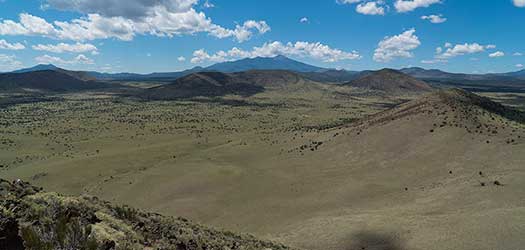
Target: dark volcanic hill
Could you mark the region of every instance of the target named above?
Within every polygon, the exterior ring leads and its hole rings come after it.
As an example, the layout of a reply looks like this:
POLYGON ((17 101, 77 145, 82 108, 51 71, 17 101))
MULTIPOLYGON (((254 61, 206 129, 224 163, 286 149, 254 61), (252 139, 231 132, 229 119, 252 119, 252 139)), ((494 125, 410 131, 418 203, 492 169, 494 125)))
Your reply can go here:
POLYGON ((23 73, 12 73, 0 74, 0 90, 14 91, 25 90, 47 91, 56 92, 62 92, 86 90, 93 89, 107 88, 113 85, 99 82, 83 80, 63 72, 54 70, 44 70, 42 71, 35 71, 23 73))
POLYGON ((141 95, 143 98, 157 100, 165 100, 196 97, 200 96, 207 97, 212 97, 228 95, 237 95, 248 96, 253 95, 264 90, 263 87, 254 85, 243 79, 239 78, 234 75, 220 72, 199 72, 177 79, 173 83, 145 90, 141 95))
POLYGON ((232 73, 231 75, 239 79, 244 82, 247 82, 254 85, 266 88, 281 88, 301 83, 305 81, 303 77, 297 73, 289 71, 283 70, 252 70, 250 71, 232 73))
POLYGON ((390 69, 384 69, 377 71, 373 71, 347 83, 350 86, 391 93, 404 93, 423 92, 432 90, 432 87, 426 83, 420 80, 414 78, 399 71, 394 70, 390 69))
POLYGON ((408 121, 413 120, 421 121, 428 120, 433 124, 433 130, 445 127, 465 128, 469 133, 479 133, 494 134, 494 131, 505 129, 509 127, 509 122, 525 123, 525 112, 520 111, 513 108, 502 105, 486 98, 461 89, 449 89, 433 92, 425 95, 415 100, 404 103, 398 106, 365 119, 363 124, 372 125, 389 123, 398 120, 408 121))
POLYGON ((307 82, 299 74, 289 71, 273 70, 263 71, 255 70, 253 71, 239 72, 233 73, 211 72, 202 72, 196 73, 177 79, 173 83, 145 90, 141 97, 154 100, 165 100, 198 97, 213 97, 229 95, 251 96, 269 89, 282 89, 307 82))
POLYGON ((10 182, 0 179, 0 249, 15 250, 32 249, 36 250, 53 249, 90 249, 94 250, 137 249, 180 249, 188 250, 211 249, 243 249, 260 250, 267 249, 280 250, 291 249, 283 245, 261 240, 249 235, 242 235, 213 229, 193 223, 185 219, 167 217, 157 214, 144 212, 125 206, 116 206, 92 196, 72 197, 67 197, 52 193, 45 193, 40 189, 21 181, 10 182))

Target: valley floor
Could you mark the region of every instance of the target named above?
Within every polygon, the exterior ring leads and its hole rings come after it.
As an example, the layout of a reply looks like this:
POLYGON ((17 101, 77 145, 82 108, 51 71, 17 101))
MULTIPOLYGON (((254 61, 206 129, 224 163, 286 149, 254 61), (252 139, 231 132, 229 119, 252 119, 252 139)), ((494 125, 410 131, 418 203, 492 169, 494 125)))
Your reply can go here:
POLYGON ((72 195, 89 194, 108 200, 169 215, 186 217, 195 221, 234 231, 246 232, 294 246, 309 249, 517 249, 525 244, 525 181, 525 126, 496 117, 490 128, 497 132, 472 133, 470 124, 449 123, 439 126, 444 120, 453 121, 455 109, 441 110, 439 116, 414 115, 388 118, 388 122, 356 126, 359 120, 387 110, 414 97, 390 98, 330 91, 316 91, 284 97, 276 93, 265 93, 244 99, 234 98, 163 102, 145 102, 102 95, 67 95, 61 100, 13 105, 0 110, 0 177, 8 179, 24 179, 48 190, 72 195))

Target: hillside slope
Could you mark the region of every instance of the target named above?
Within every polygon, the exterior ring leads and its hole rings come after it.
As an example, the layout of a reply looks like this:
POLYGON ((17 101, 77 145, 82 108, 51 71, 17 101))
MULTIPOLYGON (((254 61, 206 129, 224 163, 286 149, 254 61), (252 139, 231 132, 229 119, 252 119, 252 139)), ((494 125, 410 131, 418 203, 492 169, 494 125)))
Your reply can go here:
POLYGON ((0 74, 0 90, 20 90, 27 89, 41 91, 63 92, 105 88, 111 87, 113 85, 94 81, 86 81, 60 71, 52 70, 44 70, 42 71, 35 71, 23 73, 12 73, 0 74))
POLYGON ((225 249, 244 249, 248 250, 265 249, 284 250, 289 248, 279 244, 260 240, 248 235, 239 235, 229 232, 223 232, 192 223, 182 218, 165 217, 158 214, 147 213, 125 206, 116 206, 93 197, 86 196, 78 197, 68 197, 53 193, 42 192, 40 189, 21 181, 10 182, 0 179, 0 249, 16 250, 29 249, 39 250, 66 249, 106 250, 117 249, 128 250, 137 249, 172 249, 176 250, 225 249))
POLYGON ((424 92, 432 90, 431 86, 424 82, 416 79, 410 76, 398 71, 390 69, 383 69, 383 70, 371 72, 351 81, 346 84, 355 87, 364 88, 372 90, 381 91, 389 93, 401 93, 420 92, 424 92))
POLYGON ((251 96, 264 91, 274 89, 285 90, 296 89, 308 82, 298 74, 290 71, 272 70, 255 70, 249 71, 232 73, 210 72, 205 72, 195 73, 178 79, 172 83, 145 90, 140 96, 147 99, 154 100, 167 100, 197 97, 215 97, 228 95, 251 96))
POLYGON ((322 249, 326 246, 316 242, 324 242, 334 249, 359 249, 365 241, 373 244, 364 246, 369 249, 513 249, 525 243, 521 236, 525 231, 523 214, 525 205, 521 198, 525 193, 523 158, 525 151, 525 135, 524 114, 461 90, 448 90, 429 94, 359 121, 314 135, 309 140, 319 145, 312 154, 309 147, 297 147, 298 153, 304 154, 306 158, 301 164, 317 165, 320 169, 301 166, 301 181, 324 191, 323 201, 319 204, 325 212, 315 215, 287 228, 291 234, 281 237, 284 242, 311 249, 322 249), (316 233, 316 241, 305 242, 304 237, 316 233), (331 187, 324 187, 317 183, 330 183, 331 187), (326 243, 338 238, 337 244, 326 243))
POLYGON ((254 85, 244 80, 229 74, 217 72, 202 72, 189 75, 178 79, 173 83, 145 90, 145 91, 141 96, 147 99, 158 100, 165 100, 196 97, 200 96, 207 97, 211 97, 229 95, 237 95, 248 96, 263 91, 262 87, 254 85))

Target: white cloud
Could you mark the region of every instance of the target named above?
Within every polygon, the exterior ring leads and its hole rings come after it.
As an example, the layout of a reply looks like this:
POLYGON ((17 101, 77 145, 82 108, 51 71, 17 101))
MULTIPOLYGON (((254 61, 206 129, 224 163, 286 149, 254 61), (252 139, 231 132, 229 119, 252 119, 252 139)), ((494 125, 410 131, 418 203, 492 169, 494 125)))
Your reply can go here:
POLYGON ((516 64, 515 66, 518 68, 522 68, 525 66, 522 64, 516 64))
POLYGON ((525 0, 513 0, 514 5, 517 7, 525 7, 525 0))
POLYGON ((79 0, 75 1, 63 0, 50 0, 49 4, 53 7, 60 9, 71 10, 86 14, 86 16, 68 21, 55 21, 51 23, 42 18, 25 13, 20 14, 20 21, 6 20, 0 21, 0 35, 13 35, 40 36, 54 39, 80 41, 113 38, 126 41, 130 41, 137 35, 171 36, 190 35, 198 33, 206 33, 218 38, 233 38, 240 42, 250 39, 255 33, 263 34, 271 30, 269 26, 265 21, 248 20, 242 25, 238 25, 232 30, 213 23, 211 19, 202 12, 198 12, 192 7, 198 0, 132 0, 128 1, 118 0, 107 1, 99 0, 79 0))
POLYGON ((300 23, 308 23, 309 21, 310 20, 306 17, 304 17, 300 19, 300 23))
POLYGON ((16 69, 22 67, 23 64, 19 61, 17 60, 16 56, 12 55, 10 55, 0 54, 0 71, 11 71, 16 69))
POLYGON ((182 62, 186 61, 186 58, 182 56, 181 56, 177 58, 177 61, 182 62))
POLYGON ((90 52, 97 55, 98 51, 97 47, 91 44, 87 43, 77 43, 73 44, 59 43, 60 44, 52 45, 53 44, 43 45, 44 44, 33 45, 32 47, 34 50, 51 52, 54 53, 83 53, 90 52))
POLYGON ((486 47, 486 49, 495 49, 496 47, 496 45, 488 45, 484 47, 486 47))
POLYGON ((447 18, 442 17, 442 15, 440 14, 438 15, 433 15, 423 16, 420 18, 424 20, 428 20, 432 23, 436 24, 443 23, 447 21, 447 18))
POLYGON ((497 51, 488 55, 490 56, 488 57, 494 58, 501 57, 505 56, 505 53, 501 51, 497 51))
POLYGON ((10 43, 5 40, 1 39, 3 40, 0 40, 0 49, 11 50, 21 50, 25 49, 25 46, 23 44, 19 43, 10 43))
POLYGON ((35 58, 35 61, 40 64, 48 64, 67 65, 88 64, 94 64, 94 61, 91 59, 82 54, 79 55, 70 60, 66 60, 59 57, 52 56, 46 55, 40 56, 35 58))
POLYGON ((203 5, 204 8, 213 8, 216 6, 212 3, 208 1, 210 0, 206 0, 203 5))
POLYGON ((384 15, 385 13, 385 8, 380 5, 384 3, 381 1, 376 1, 378 2, 373 1, 371 2, 361 3, 357 5, 356 10, 358 13, 366 15, 384 15))
POLYGON ((252 36, 255 29, 259 34, 263 34, 271 30, 270 26, 264 21, 258 21, 250 20, 241 25, 236 25, 236 28, 233 30, 226 29, 216 25, 211 25, 209 32, 212 35, 219 38, 235 37, 237 41, 242 42, 249 40, 252 36))
POLYGON ((354 60, 362 58, 356 51, 348 52, 332 48, 326 45, 319 43, 299 42, 291 43, 291 42, 284 44, 275 40, 275 42, 267 43, 260 47, 254 47, 251 51, 246 51, 235 47, 228 51, 219 51, 214 54, 209 54, 203 49, 195 51, 191 60, 192 63, 213 62, 221 62, 234 60, 242 58, 267 57, 271 57, 279 55, 306 57, 327 62, 336 62, 344 60, 354 60))
POLYGON ((174 13, 181 13, 189 11, 199 0, 109 0, 73 0, 47 0, 49 7, 55 8, 61 10, 69 10, 87 14, 96 13, 106 17, 123 17, 127 19, 137 20, 143 18, 151 16, 157 9, 164 9, 169 12, 174 13))
POLYGON ((422 60, 421 63, 426 64, 434 64, 447 63, 448 61, 449 60, 439 59, 432 59, 430 60, 422 60))
POLYGON ((439 3, 442 1, 440 0, 397 0, 394 4, 394 6, 398 12, 409 12, 422 7, 427 7, 433 4, 439 3))
POLYGON ((363 0, 336 0, 336 3, 341 4, 352 4, 361 2, 363 0))
POLYGON ((471 44, 467 43, 463 44, 459 44, 452 46, 452 44, 448 43, 444 45, 447 49, 443 52, 441 53, 438 49, 437 51, 436 58, 441 59, 447 59, 463 55, 483 52, 487 49, 492 49, 496 47, 494 45, 490 45, 484 46, 477 43, 473 43, 471 44))
POLYGON ((418 37, 415 35, 416 29, 410 29, 398 35, 390 37, 386 37, 381 41, 379 43, 376 49, 374 54, 373 59, 378 62, 388 62, 398 57, 403 58, 408 58, 413 57, 413 53, 411 51, 419 47, 421 44, 418 37))
POLYGON ((517 52, 516 52, 512 55, 515 56, 523 56, 523 53, 517 52))

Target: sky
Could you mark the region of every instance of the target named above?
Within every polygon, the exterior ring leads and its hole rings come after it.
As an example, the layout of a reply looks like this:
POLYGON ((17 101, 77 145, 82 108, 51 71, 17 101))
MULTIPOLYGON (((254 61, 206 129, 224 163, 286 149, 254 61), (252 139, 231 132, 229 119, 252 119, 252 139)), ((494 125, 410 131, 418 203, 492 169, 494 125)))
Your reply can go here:
POLYGON ((525 0, 0 0, 0 73, 40 64, 52 64, 72 70, 92 70, 104 72, 130 72, 143 73, 176 71, 249 57, 285 55, 291 58, 322 67, 352 70, 413 67, 434 68, 451 72, 480 73, 510 72, 525 69, 525 0))

